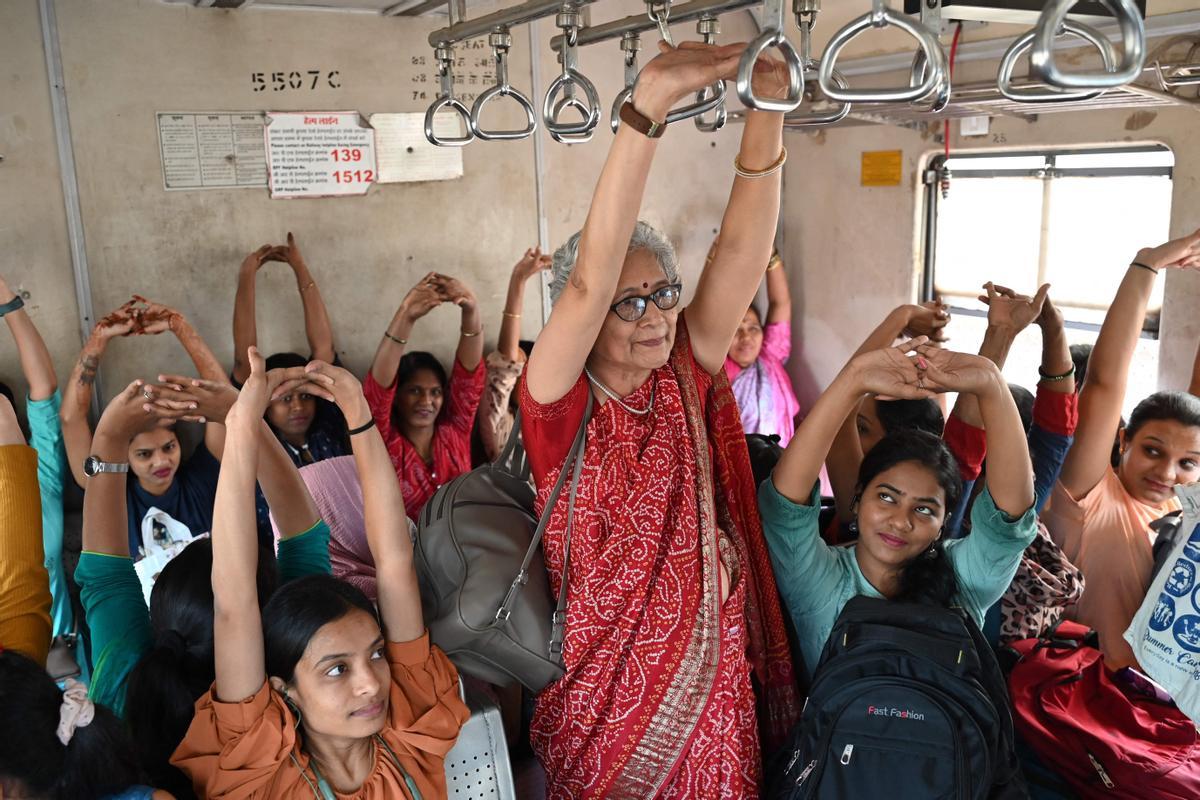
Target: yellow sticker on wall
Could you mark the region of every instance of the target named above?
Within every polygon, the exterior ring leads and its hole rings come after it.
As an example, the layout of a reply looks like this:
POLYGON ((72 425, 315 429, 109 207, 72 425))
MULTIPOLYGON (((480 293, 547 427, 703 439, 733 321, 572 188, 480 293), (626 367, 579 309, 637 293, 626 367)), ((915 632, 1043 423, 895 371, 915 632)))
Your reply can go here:
POLYGON ((861 153, 861 185, 866 187, 877 186, 900 186, 902 176, 902 151, 898 150, 890 151, 870 151, 861 153))

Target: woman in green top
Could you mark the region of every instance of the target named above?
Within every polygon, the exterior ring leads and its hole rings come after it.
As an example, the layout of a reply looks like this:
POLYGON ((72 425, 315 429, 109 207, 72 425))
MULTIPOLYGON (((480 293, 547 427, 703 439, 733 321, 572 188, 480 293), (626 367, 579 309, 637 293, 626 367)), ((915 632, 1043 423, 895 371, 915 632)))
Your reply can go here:
MULTIPOLYGON (((208 690, 214 679, 213 631, 212 550, 209 538, 196 539, 166 565, 156 579, 148 609, 129 552, 125 495, 127 475, 122 472, 100 472, 90 478, 84 500, 83 549, 75 574, 90 630, 94 669, 89 695, 128 720, 142 764, 153 784, 181 798, 193 795, 190 781, 167 761, 189 726, 195 701, 208 690)), ((318 514, 297 470, 264 421, 261 431, 264 445, 258 473, 259 482, 271 505, 282 536, 278 554, 278 576, 270 554, 259 563, 258 588, 260 605, 266 603, 278 583, 308 574, 331 574, 328 552, 329 529, 318 514)), ((167 402, 147 403, 137 380, 109 403, 97 426, 91 452, 102 462, 124 462, 131 438, 155 424, 155 417, 186 418, 199 410, 194 408, 171 409, 167 402)), ((213 390, 227 396, 212 402, 227 411, 238 393, 226 384, 213 390)))
POLYGON ((1034 493, 1031 463, 1018 411, 999 369, 987 358, 942 350, 920 337, 899 346, 863 353, 849 362, 825 391, 797 431, 770 479, 762 484, 759 495, 760 511, 780 591, 793 619, 807 667, 813 670, 835 621, 847 601, 857 595, 961 606, 982 626, 984 611, 999 599, 1011 581, 1022 552, 1035 535, 1034 493), (957 465, 941 439, 917 430, 889 434, 865 457, 860 469, 852 511, 859 540, 850 548, 828 547, 818 535, 818 480, 821 466, 843 421, 867 395, 913 399, 950 391, 972 394, 978 399, 988 439, 986 489, 973 505, 971 534, 964 539, 943 543, 944 526, 962 488, 957 465))

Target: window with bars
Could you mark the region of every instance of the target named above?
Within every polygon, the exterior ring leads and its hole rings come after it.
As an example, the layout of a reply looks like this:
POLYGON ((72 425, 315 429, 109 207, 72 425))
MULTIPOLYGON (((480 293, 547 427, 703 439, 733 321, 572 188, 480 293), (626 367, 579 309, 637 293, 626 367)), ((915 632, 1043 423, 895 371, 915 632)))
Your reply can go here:
MULTIPOLYGON (((933 253, 926 253, 925 284, 951 306, 955 319, 949 331, 954 349, 976 352, 986 327, 986 306, 977 300, 987 280, 1030 295, 1043 283, 1051 283, 1050 296, 1064 314, 1071 343, 1093 343, 1118 284, 1138 248, 1168 239, 1174 154, 1162 145, 1091 150, 1065 150, 953 156, 946 162, 951 174, 948 194, 944 199, 936 185, 928 192, 927 241, 933 241, 933 253)), ((1127 397, 1130 407, 1157 387, 1158 344, 1157 333, 1164 284, 1161 276, 1152 298, 1127 397)), ((1004 372, 1009 381, 1031 387, 1036 382, 1041 343, 1036 330, 1022 335, 1014 346, 1004 372)))

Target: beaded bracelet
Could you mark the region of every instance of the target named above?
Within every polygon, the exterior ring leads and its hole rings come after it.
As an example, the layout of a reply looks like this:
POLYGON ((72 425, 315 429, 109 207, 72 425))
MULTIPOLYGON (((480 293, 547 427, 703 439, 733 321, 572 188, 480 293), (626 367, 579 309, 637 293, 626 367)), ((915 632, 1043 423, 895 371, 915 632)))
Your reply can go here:
POLYGON ((1049 382, 1058 382, 1073 377, 1076 371, 1074 365, 1068 370, 1068 371, 1060 375, 1050 375, 1045 372, 1039 367, 1039 375, 1042 381, 1049 382))

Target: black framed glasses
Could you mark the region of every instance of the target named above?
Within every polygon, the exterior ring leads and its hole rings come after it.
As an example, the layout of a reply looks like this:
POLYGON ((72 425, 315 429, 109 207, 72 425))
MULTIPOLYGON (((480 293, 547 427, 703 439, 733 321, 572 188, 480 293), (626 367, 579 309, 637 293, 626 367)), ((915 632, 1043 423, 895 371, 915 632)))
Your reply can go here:
POLYGON ((661 310, 668 310, 674 308, 681 298, 682 284, 677 283, 664 286, 647 295, 628 297, 610 306, 610 310, 623 320, 632 322, 641 319, 645 314, 648 302, 652 302, 661 310))

